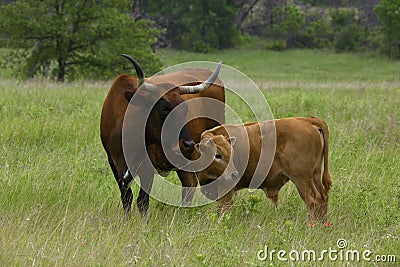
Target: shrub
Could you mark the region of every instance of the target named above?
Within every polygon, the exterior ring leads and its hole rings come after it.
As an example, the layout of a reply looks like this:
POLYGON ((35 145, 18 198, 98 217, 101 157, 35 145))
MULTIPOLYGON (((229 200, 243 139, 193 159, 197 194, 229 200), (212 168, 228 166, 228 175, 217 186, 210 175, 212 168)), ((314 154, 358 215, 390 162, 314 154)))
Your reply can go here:
POLYGON ((288 48, 292 48, 301 46, 299 39, 300 33, 305 25, 305 15, 298 6, 292 4, 288 4, 284 6, 277 6, 273 8, 272 12, 276 22, 273 26, 273 30, 276 38, 285 40, 285 44, 288 48))
POLYGON ((286 41, 284 40, 277 40, 273 41, 271 44, 267 44, 266 46, 266 49, 276 51, 281 51, 286 50, 286 41))
POLYGON ((300 36, 300 41, 304 47, 311 48, 324 48, 331 47, 332 45, 333 34, 332 29, 329 23, 326 19, 322 18, 314 21, 309 24, 300 36))
POLYGON ((384 53, 388 55, 389 57, 400 58, 400 1, 396 0, 383 0, 376 6, 375 11, 378 16, 378 18, 382 25, 381 31, 384 36, 383 49, 384 53))
POLYGON ((159 0, 150 0, 148 1, 141 1, 141 8, 146 12, 158 23, 166 27, 165 37, 170 45, 175 48, 199 52, 208 52, 211 48, 216 49, 223 49, 235 46, 240 35, 235 24, 235 18, 239 9, 235 1, 205 0, 169 1, 163 1, 161 5, 159 0))
POLYGON ((338 51, 356 51, 360 50, 360 45, 364 35, 363 30, 358 23, 358 15, 356 9, 350 8, 343 8, 341 9, 336 9, 331 12, 331 23, 333 31, 337 33, 336 34, 334 44, 334 48, 338 51))

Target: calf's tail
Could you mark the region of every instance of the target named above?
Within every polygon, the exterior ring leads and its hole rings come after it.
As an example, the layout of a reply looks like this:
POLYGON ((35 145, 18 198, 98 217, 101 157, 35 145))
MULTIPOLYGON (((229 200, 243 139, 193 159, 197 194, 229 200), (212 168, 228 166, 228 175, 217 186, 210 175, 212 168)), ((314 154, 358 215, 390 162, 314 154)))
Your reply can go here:
POLYGON ((323 156, 324 160, 324 168, 322 180, 322 183, 328 193, 330 189, 332 182, 329 171, 328 167, 328 163, 329 145, 328 146, 329 140, 329 130, 327 124, 322 120, 316 117, 311 117, 312 124, 318 127, 323 138, 324 142, 323 156))

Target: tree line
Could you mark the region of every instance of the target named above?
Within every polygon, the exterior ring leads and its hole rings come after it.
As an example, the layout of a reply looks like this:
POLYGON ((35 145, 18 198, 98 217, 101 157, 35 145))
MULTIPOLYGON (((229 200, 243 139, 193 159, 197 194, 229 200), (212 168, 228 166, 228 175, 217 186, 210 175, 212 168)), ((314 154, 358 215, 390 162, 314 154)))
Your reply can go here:
POLYGON ((120 53, 130 53, 142 63, 149 75, 161 69, 161 62, 153 52, 158 47, 168 47, 198 52, 242 46, 256 36, 264 40, 266 49, 283 50, 293 48, 327 48, 339 51, 379 51, 392 58, 400 58, 400 1, 396 0, 222 0, 131 0, 44 0, 40 1, 20 0, 2 0, 0 10, 0 46, 9 48, 2 61, 2 66, 11 67, 22 77, 32 77, 40 75, 62 81, 80 78, 107 79, 121 72, 121 60, 116 55, 120 53))
POLYGON ((206 52, 213 49, 221 49, 234 46, 249 40, 248 36, 256 36, 266 39, 266 48, 280 50, 295 48, 332 48, 339 51, 380 51, 393 58, 400 57, 400 0, 305 0, 301 1, 289 0, 199 0, 173 1, 152 0, 142 1, 136 0, 135 15, 155 21, 159 28, 166 29, 157 45, 161 47, 167 46, 199 52, 206 52))

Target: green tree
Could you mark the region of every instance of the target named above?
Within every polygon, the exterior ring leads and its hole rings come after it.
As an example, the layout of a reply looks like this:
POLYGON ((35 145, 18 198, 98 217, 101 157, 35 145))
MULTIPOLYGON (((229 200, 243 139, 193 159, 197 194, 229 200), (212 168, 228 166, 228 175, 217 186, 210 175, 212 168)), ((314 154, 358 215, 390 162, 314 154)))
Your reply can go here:
POLYGON ((291 4, 287 4, 283 6, 277 6, 273 8, 272 12, 274 19, 275 23, 273 25, 274 34, 276 39, 284 40, 285 44, 285 47, 289 48, 300 47, 304 45, 300 43, 300 34, 304 27, 306 23, 306 17, 304 13, 300 9, 298 6, 291 4))
POLYGON ((363 29, 359 25, 359 21, 357 11, 357 9, 353 8, 345 8, 339 9, 332 10, 330 15, 331 19, 331 24, 332 28, 335 33, 335 37, 334 46, 337 51, 357 51, 357 49, 360 49, 359 45, 362 38, 363 29))
POLYGON ((15 66, 16 72, 25 77, 32 77, 38 74, 54 78, 61 82, 65 80, 71 80, 79 78, 100 78, 107 79, 123 70, 119 53, 128 53, 137 58, 147 72, 153 73, 160 69, 161 64, 159 60, 152 52, 150 46, 156 42, 159 32, 147 21, 134 21, 130 16, 130 2, 122 0, 80 0, 76 1, 54 0, 33 1, 29 0, 21 0, 4 5, 0 8, 0 32, 11 51, 6 57, 5 63, 15 66))
POLYGON ((381 22, 382 26, 381 30, 386 40, 385 45, 385 50, 388 55, 392 57, 400 58, 400 0, 383 0, 376 6, 375 11, 378 16, 379 21, 381 22))
POLYGON ((206 52, 213 48, 218 49, 222 49, 234 46, 239 37, 239 32, 236 28, 235 19, 239 11, 239 7, 235 0, 188 0, 184 1, 172 0, 149 0, 141 2, 141 7, 142 11, 146 12, 155 20, 166 28, 166 37, 169 41, 172 47, 200 52, 206 52))

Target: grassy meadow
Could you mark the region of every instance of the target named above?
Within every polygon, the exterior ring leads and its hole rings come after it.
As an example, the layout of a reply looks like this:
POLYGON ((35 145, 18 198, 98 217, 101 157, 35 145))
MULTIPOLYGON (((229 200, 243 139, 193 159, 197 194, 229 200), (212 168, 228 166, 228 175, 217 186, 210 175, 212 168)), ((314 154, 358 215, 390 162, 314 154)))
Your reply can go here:
MULTIPOLYGON (((129 220, 124 220, 118 187, 110 170, 99 138, 99 123, 102 104, 112 82, 81 82, 58 84, 45 81, 16 81, 6 75, 0 79, 0 266, 286 266, 292 263, 278 260, 275 252, 273 260, 260 261, 257 257, 259 249, 292 251, 315 250, 318 258, 322 250, 337 249, 337 239, 345 239, 348 244, 345 250, 371 251, 370 259, 375 259, 375 255, 395 255, 398 264, 400 255, 400 62, 351 54, 334 54, 329 52, 296 50, 283 52, 232 50, 217 53, 201 54, 164 50, 158 53, 166 66, 193 60, 223 61, 248 75, 260 87, 276 118, 295 116, 319 116, 327 122, 330 128, 330 170, 333 182, 329 203, 329 220, 335 225, 309 227, 306 218, 306 208, 292 183, 285 184, 280 193, 280 206, 277 210, 262 192, 249 193, 246 189, 240 192, 230 213, 220 221, 216 217, 216 203, 196 208, 180 208, 166 205, 155 200, 150 200, 149 221, 143 221, 134 207, 129 220)), ((292 266, 395 266, 397 263, 359 261, 331 260, 326 256, 322 262, 294 262, 292 266)), ((133 185, 134 197, 138 192, 138 187, 133 185)), ((228 99, 230 105, 240 105, 228 99)))

